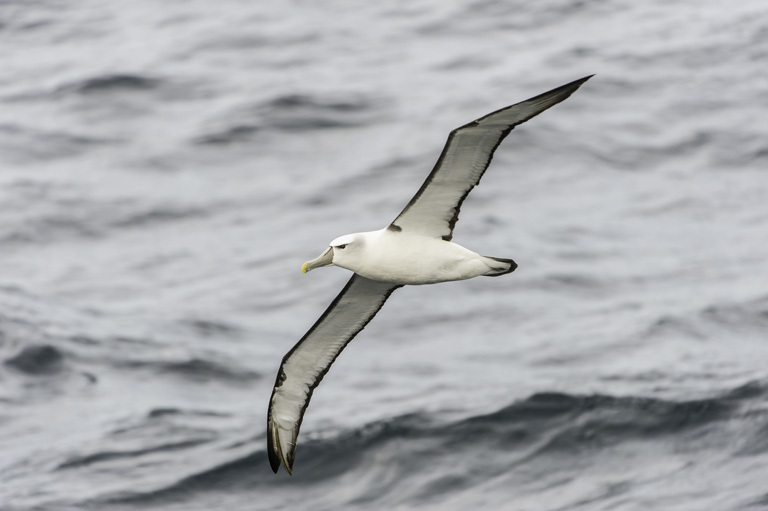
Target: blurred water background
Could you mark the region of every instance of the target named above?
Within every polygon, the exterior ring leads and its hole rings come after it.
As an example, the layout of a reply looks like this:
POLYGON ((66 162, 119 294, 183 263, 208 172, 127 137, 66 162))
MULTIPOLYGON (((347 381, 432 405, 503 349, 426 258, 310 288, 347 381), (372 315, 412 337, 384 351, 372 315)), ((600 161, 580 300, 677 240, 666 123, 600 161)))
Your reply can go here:
POLYGON ((768 509, 768 10, 764 0, 720 1, 397 1, 393 2, 192 0, 182 2, 71 0, 6 0, 0 4, 0 503, 2 511, 280 509, 729 510, 768 509), (514 258, 521 267, 509 277, 401 289, 338 360, 314 396, 302 428, 294 476, 271 474, 264 451, 267 400, 281 358, 319 316, 349 276, 337 267, 302 276, 298 268, 340 234, 382 228, 398 214, 430 171, 450 130, 486 113, 591 73, 598 74, 568 100, 513 132, 464 206, 454 240, 482 254, 514 258))

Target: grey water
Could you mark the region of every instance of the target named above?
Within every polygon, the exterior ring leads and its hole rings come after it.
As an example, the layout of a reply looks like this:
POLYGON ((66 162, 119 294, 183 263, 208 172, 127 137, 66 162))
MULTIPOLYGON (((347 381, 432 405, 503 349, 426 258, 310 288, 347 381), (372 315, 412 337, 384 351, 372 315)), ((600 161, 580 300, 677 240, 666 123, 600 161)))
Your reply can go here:
POLYGON ((319 2, 19 0, 0 2, 0 508, 4 511, 278 509, 561 510, 768 510, 768 8, 764 1, 469 1, 319 2), (492 111, 592 73, 597 74, 571 98, 517 129, 504 141, 482 182, 465 201, 453 240, 479 253, 516 259, 519 269, 506 277, 401 289, 341 355, 313 396, 299 439, 294 476, 271 474, 264 445, 267 402, 281 358, 321 314, 349 276, 333 267, 302 275, 299 268, 340 234, 382 228, 396 216, 427 176, 450 130, 492 111))

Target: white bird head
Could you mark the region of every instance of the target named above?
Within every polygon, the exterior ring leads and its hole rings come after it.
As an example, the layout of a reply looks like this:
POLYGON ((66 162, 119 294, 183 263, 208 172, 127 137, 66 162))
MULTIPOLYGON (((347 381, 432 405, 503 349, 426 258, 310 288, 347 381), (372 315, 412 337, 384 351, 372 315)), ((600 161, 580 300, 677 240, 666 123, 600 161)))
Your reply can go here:
POLYGON ((362 249, 364 245, 364 237, 359 233, 345 235, 337 238, 332 241, 327 249, 318 257, 310 261, 305 262, 302 266, 302 273, 306 273, 316 268, 332 264, 344 268, 349 269, 353 271, 362 255, 362 249))

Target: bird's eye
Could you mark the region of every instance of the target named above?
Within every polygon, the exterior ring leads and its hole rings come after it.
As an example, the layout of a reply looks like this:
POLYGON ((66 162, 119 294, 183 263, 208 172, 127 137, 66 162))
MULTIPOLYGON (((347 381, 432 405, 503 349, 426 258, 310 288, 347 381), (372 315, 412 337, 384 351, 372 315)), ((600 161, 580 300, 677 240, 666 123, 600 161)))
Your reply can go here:
POLYGON ((342 245, 338 245, 337 248, 342 249, 346 248, 347 245, 345 244, 340 244, 342 245))

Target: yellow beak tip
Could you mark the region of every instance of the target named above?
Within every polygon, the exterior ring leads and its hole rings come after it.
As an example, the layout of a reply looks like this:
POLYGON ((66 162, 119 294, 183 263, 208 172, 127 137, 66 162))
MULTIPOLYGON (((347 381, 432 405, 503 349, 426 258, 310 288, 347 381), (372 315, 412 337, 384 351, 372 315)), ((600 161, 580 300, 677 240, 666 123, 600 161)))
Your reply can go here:
POLYGON ((304 263, 301 268, 302 273, 305 274, 307 273, 307 263, 304 263))

